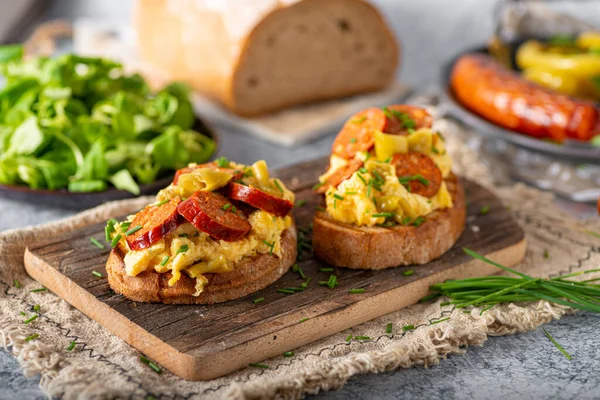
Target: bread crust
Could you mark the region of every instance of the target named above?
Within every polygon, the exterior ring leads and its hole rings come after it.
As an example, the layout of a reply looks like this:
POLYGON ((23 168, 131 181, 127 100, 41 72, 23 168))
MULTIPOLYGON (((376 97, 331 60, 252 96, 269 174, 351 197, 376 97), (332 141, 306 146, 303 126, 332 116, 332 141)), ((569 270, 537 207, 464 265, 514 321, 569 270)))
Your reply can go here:
POLYGON ((315 255, 329 264, 354 269, 365 269, 378 270, 402 265, 425 264, 441 256, 453 246, 464 229, 466 216, 465 197, 461 182, 455 175, 451 174, 445 181, 454 203, 454 208, 437 210, 426 216, 426 221, 419 226, 398 226, 390 228, 376 227, 361 227, 336 221, 325 212, 317 212, 314 217, 312 242, 315 255))
POLYGON ((297 251, 296 228, 292 226, 284 231, 281 237, 282 257, 266 254, 244 259, 236 265, 233 271, 221 274, 205 274, 208 282, 199 296, 192 296, 195 292, 196 279, 190 277, 184 273, 174 286, 169 286, 168 281, 173 275, 169 272, 160 274, 154 271, 145 271, 133 277, 126 275, 124 261, 125 249, 120 245, 111 251, 106 266, 108 281, 110 286, 115 292, 123 295, 130 300, 141 302, 160 302, 168 304, 211 304, 223 302, 240 298, 265 288, 280 278, 296 260, 297 251))

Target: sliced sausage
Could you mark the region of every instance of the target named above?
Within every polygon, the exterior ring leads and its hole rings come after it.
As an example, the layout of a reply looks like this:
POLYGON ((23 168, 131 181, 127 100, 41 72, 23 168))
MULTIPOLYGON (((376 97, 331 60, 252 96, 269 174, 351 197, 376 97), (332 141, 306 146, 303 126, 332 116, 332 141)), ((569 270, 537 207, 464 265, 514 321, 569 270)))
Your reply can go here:
POLYGON ((469 54, 461 57, 454 65, 451 76, 451 87, 458 100, 465 106, 477 114, 502 127, 538 138, 549 138, 561 142, 567 137, 582 140, 587 140, 600 133, 600 110, 591 102, 574 99, 528 81, 513 71, 507 69, 489 56, 481 54, 469 54))
POLYGON ((235 209, 228 199, 218 193, 203 191, 198 191, 184 201, 179 204, 177 211, 188 221, 201 231, 216 239, 231 242, 239 240, 243 237, 251 230, 251 226, 244 214, 239 210, 235 209))
POLYGON ((410 152, 405 154, 395 154, 392 159, 392 163, 396 168, 396 173, 401 183, 408 187, 410 192, 422 195, 429 198, 434 196, 438 191, 441 185, 443 178, 440 170, 431 158, 421 153, 415 152, 410 152))
POLYGON ((231 199, 240 201, 259 209, 273 214, 278 217, 284 217, 290 212, 294 205, 291 201, 272 195, 266 192, 251 186, 247 186, 234 182, 230 182, 224 189, 223 191, 226 196, 231 199))
POLYGON ((190 173, 195 170, 203 168, 210 168, 219 171, 231 173, 232 177, 232 180, 240 180, 243 176, 243 172, 241 169, 237 169, 225 167, 219 167, 216 162, 212 162, 208 163, 202 164, 192 167, 185 167, 176 171, 173 181, 173 184, 176 186, 180 176, 186 174, 190 173))
POLYGON ((432 126, 433 120, 428 111, 422 108, 410 105, 406 105, 391 105, 385 108, 383 113, 386 113, 387 121, 385 129, 383 132, 391 134, 405 134, 409 133, 411 129, 431 128, 432 126))
POLYGON ((136 214, 128 229, 132 230, 140 226, 142 227, 131 234, 126 236, 126 240, 131 250, 141 250, 150 246, 157 242, 178 227, 182 221, 177 211, 178 206, 182 199, 178 197, 174 197, 164 204, 148 206, 136 214))
POLYGON ((330 175, 329 175, 324 184, 317 188, 316 191, 318 193, 325 194, 330 186, 336 187, 345 180, 350 178, 354 172, 358 170, 362 167, 363 163, 362 161, 356 159, 352 159, 345 165, 337 169, 330 175))

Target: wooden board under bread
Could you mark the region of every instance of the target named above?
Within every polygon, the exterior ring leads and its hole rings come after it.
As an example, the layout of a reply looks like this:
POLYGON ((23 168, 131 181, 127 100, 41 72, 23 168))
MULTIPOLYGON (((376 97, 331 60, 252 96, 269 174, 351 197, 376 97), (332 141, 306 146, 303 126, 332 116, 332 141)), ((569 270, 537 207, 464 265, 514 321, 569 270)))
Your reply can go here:
MULTIPOLYGON (((307 277, 313 277, 306 291, 288 295, 275 292, 277 288, 297 287, 302 280, 297 273, 289 272, 273 285, 255 294, 235 301, 209 306, 134 303, 111 291, 106 280, 104 265, 110 249, 101 250, 90 244, 90 237, 102 238, 105 224, 100 223, 66 232, 56 237, 53 242, 42 247, 26 249, 25 268, 32 277, 118 336, 177 375, 190 380, 212 379, 335 333, 415 303, 427 293, 429 285, 446 279, 478 276, 498 272, 496 268, 467 256, 460 249, 465 246, 508 266, 518 263, 525 255, 526 245, 524 233, 498 199, 489 191, 474 183, 465 181, 469 224, 455 246, 441 258, 423 266, 393 268, 379 271, 365 271, 334 268, 340 285, 333 290, 316 284, 329 278, 330 272, 319 272, 319 268, 327 267, 305 251, 299 264, 307 277), (349 294, 350 288, 366 288, 363 294, 349 294), (103 271, 103 279, 92 275, 92 270, 103 271), (405 277, 402 273, 410 268, 417 272, 405 277), (482 216, 480 212, 483 206, 489 206, 490 211, 482 216), (266 300, 256 304, 251 301, 260 297, 266 300)), ((325 158, 279 170, 276 175, 307 204, 294 210, 297 224, 301 229, 309 229, 314 209, 321 200, 310 190, 328 162, 325 158)))

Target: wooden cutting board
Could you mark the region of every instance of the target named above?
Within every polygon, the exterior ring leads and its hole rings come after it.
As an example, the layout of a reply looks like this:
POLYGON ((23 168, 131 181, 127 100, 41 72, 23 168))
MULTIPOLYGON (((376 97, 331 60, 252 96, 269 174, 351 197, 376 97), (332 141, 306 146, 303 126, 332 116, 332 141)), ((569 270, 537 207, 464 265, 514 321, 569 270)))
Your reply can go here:
MULTIPOLYGON (((305 251, 299 264, 307 277, 313 278, 306 291, 288 295, 275 292, 278 288, 297 287, 302 281, 298 274, 291 271, 271 286, 253 295, 234 301, 210 306, 192 305, 171 305, 136 303, 114 293, 108 286, 104 265, 110 249, 101 250, 90 244, 90 236, 102 240, 105 223, 100 223, 66 232, 47 245, 25 250, 25 268, 32 277, 112 332, 177 375, 190 380, 209 380, 295 348, 415 303, 428 293, 428 285, 449 279, 463 278, 496 273, 496 268, 468 257, 461 249, 467 247, 511 267, 523 258, 526 248, 525 234, 495 196, 489 191, 468 180, 465 184, 468 204, 468 225, 456 245, 441 258, 423 266, 402 267, 379 271, 362 271, 334 268, 340 284, 334 290, 316 283, 328 279, 330 272, 318 272, 326 265, 312 257, 309 251, 305 251), (349 294, 350 288, 366 288, 363 294, 349 294), (489 206, 490 211, 482 216, 480 212, 483 206, 489 206), (92 275, 93 270, 102 271, 102 279, 92 275), (416 271, 412 276, 402 275, 408 269, 416 271), (266 300, 255 304, 252 300, 261 297, 266 300)), ((294 210, 298 227, 309 230, 314 208, 320 201, 311 189, 328 162, 325 158, 277 171, 277 175, 308 204, 294 210)))

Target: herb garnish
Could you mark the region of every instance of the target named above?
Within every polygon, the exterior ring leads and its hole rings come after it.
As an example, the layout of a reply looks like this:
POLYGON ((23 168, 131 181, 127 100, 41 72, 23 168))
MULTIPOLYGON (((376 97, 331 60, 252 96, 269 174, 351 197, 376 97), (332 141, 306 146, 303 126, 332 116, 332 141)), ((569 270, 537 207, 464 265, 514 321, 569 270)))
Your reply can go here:
POLYGON ((249 366, 254 367, 265 369, 269 369, 270 367, 268 365, 259 363, 250 363, 249 366))
POLYGON ((354 294, 358 294, 366 292, 364 288, 354 288, 356 289, 351 289, 350 288, 349 293, 354 294))
POLYGON ((371 340, 371 337, 367 336, 354 336, 354 339, 359 340, 371 340))
POLYGON ((216 161, 217 166, 221 168, 228 168, 230 165, 230 161, 225 157, 223 156, 219 158, 216 161))
POLYGON ((96 239, 97 238, 91 237, 90 240, 91 243, 95 246, 100 249, 105 249, 105 246, 96 239))
POLYGON ((355 138, 351 138, 349 141, 349 143, 356 143, 357 141, 357 139, 355 138))
POLYGON ((347 336, 345 340, 346 342, 350 342, 352 339, 353 335, 351 334, 347 336))
POLYGON ((226 211, 233 205, 230 203, 226 203, 226 204, 222 206, 222 210, 226 211))
POLYGON ((265 300, 265 298, 263 297, 259 297, 261 298, 257 298, 253 300, 253 303, 256 304, 261 302, 265 300))
POLYGON ((127 236, 131 235, 136 232, 142 229, 142 225, 139 225, 132 228, 125 232, 126 237, 127 236))
POLYGON ((189 250, 189 246, 186 244, 183 245, 177 250, 176 255, 178 254, 187 252, 189 250))
POLYGON ((446 320, 450 320, 450 317, 446 317, 446 318, 439 319, 435 321, 430 322, 431 325, 437 324, 443 322, 448 321, 446 320))
POLYGON ((335 199, 343 201, 344 199, 344 197, 337 194, 333 194, 333 196, 335 199))
POLYGON ((381 212, 383 213, 378 213, 372 214, 372 217, 377 218, 383 217, 384 218, 390 218, 394 217, 395 213, 391 212, 381 212))
POLYGON ((483 215, 487 214, 490 210, 490 206, 488 205, 484 205, 480 210, 480 214, 483 215))
POLYGON ((330 267, 322 267, 324 268, 319 268, 319 272, 333 272, 334 270, 334 268, 330 267))
POLYGON ((33 315, 27 319, 23 321, 24 324, 28 324, 35 320, 39 317, 39 314, 35 314, 33 315))
POLYGON ((118 234, 112 239, 111 244, 111 248, 115 248, 119 242, 121 240, 122 236, 121 234, 118 234))
POLYGON ((403 185, 407 185, 410 181, 417 180, 421 183, 426 186, 429 186, 430 182, 430 181, 425 178, 420 174, 415 174, 415 175, 403 177, 398 177, 398 181, 403 185))
POLYGON ((418 216, 412 223, 413 226, 418 227, 421 225, 426 221, 424 217, 418 216))
POLYGON ((21 288, 21 286, 18 280, 16 278, 15 280, 14 278, 13 283, 16 288, 21 288))
POLYGON ((66 349, 67 351, 71 351, 75 348, 76 344, 75 340, 74 342, 73 340, 66 349))
POLYGON ((309 321, 309 318, 305 318, 307 317, 300 319, 299 322, 302 323, 307 321, 308 319, 309 321))
POLYGON ((549 333, 545 328, 542 328, 542 329, 544 333, 547 337, 564 356, 569 360, 573 359, 572 358, 564 349, 549 333))
POLYGON ((324 182, 319 182, 312 187, 312 190, 316 190, 323 186, 326 182, 322 181, 324 182))
POLYGON ((296 207, 300 207, 304 206, 307 202, 307 201, 303 199, 296 201, 296 207))
POLYGON ((321 212, 325 212, 326 210, 325 208, 321 207, 315 207, 315 210, 321 212))
POLYGON ((407 270, 402 273, 403 276, 410 276, 414 274, 415 272, 414 270, 410 269, 411 270, 407 270))
POLYGON ((288 351, 283 353, 283 357, 292 357, 294 356, 294 352, 292 351, 288 351))
POLYGON ((171 258, 168 256, 164 256, 164 257, 160 263, 161 266, 165 266, 168 261, 171 258))
POLYGON ((36 333, 34 334, 33 334, 25 338, 25 341, 28 342, 32 340, 34 340, 38 338, 39 336, 40 335, 36 333))
POLYGON ((281 193, 284 193, 284 190, 280 183, 278 179, 274 179, 274 183, 277 187, 281 193))
POLYGON ((156 207, 159 207, 165 204, 171 200, 169 199, 165 199, 156 204, 156 207))
POLYGON ((146 364, 153 370, 157 373, 160 374, 162 373, 162 370, 156 363, 144 356, 140 356, 140 361, 141 361, 146 364))
POLYGON ((393 329, 393 325, 392 323, 388 323, 386 326, 385 333, 390 334, 391 334, 393 329))
POLYGON ((103 277, 101 273, 97 271, 93 270, 92 273, 92 275, 97 276, 95 277, 101 278, 103 277))
POLYGON ((269 253, 269 255, 272 255, 273 253, 274 248, 275 244, 275 241, 271 242, 269 242, 265 240, 262 242, 270 248, 269 253))
POLYGON ((31 293, 43 292, 47 291, 47 289, 43 287, 41 288, 30 290, 31 293))
POLYGON ((402 328, 404 332, 408 331, 413 330, 415 329, 414 325, 406 325, 402 327, 402 328))

